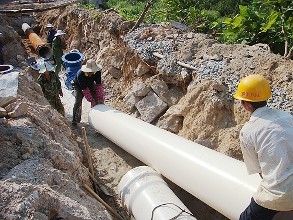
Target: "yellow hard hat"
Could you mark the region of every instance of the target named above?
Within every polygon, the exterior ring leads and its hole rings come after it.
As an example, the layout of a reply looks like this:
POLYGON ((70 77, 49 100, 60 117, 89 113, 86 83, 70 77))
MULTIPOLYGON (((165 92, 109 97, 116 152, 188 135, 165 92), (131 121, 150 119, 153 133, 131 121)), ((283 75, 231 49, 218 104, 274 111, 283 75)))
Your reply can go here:
POLYGON ((234 93, 234 98, 236 99, 253 102, 259 102, 268 100, 271 96, 271 92, 269 82, 261 75, 257 74, 253 74, 245 77, 240 81, 235 94, 234 93))

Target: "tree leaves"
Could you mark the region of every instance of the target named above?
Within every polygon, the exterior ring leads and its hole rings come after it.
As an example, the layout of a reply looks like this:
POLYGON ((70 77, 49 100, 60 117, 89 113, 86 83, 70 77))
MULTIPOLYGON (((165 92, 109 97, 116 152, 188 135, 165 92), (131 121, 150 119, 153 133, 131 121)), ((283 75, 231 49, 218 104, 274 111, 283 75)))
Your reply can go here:
POLYGON ((274 25, 276 23, 277 19, 280 15, 281 14, 275 11, 273 11, 270 15, 267 24, 261 28, 263 33, 264 32, 265 32, 273 26, 271 25, 274 25))
MULTIPOLYGON (((156 0, 146 17, 146 22, 161 22, 173 20, 183 23, 193 29, 193 31, 212 34, 221 41, 227 43, 245 43, 249 44, 264 43, 269 45, 274 52, 284 54, 289 50, 284 47, 293 47, 293 1, 291 0, 200 0, 156 0)), ((137 20, 139 15, 143 9, 143 6, 147 0, 108 0, 106 4, 117 4, 113 7, 118 9, 123 16, 128 19, 137 20)))
POLYGON ((239 14, 233 18, 227 19, 223 22, 224 28, 219 25, 222 31, 221 39, 225 42, 230 43, 236 43, 245 42, 249 44, 262 43, 268 44, 274 52, 286 55, 287 49, 293 46, 293 29, 292 31, 293 20, 292 11, 293 5, 292 1, 284 0, 252 0, 250 4, 246 6, 239 6, 239 14))

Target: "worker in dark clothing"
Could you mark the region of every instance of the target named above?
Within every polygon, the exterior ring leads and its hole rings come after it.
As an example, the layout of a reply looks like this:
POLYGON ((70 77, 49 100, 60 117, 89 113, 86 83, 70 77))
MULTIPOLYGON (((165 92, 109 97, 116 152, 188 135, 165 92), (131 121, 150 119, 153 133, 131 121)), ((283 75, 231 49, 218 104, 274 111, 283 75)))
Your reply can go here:
POLYGON ((0 34, 0 65, 3 65, 4 64, 3 49, 2 38, 3 34, 1 32, 0 34))
POLYGON ((48 23, 46 27, 47 33, 47 38, 46 36, 47 43, 49 43, 52 48, 52 43, 56 33, 56 30, 55 30, 53 25, 49 23, 49 25, 48 23))
POLYGON ((81 119, 82 103, 83 96, 84 97, 90 102, 92 107, 96 105, 97 104, 103 104, 104 102, 104 91, 101 78, 101 69, 96 63, 94 60, 91 59, 87 61, 86 65, 83 65, 81 69, 78 72, 72 83, 76 92, 74 108, 73 109, 73 116, 72 125, 78 125, 76 124, 80 122, 81 119))
POLYGON ((39 72, 40 74, 38 78, 38 82, 40 85, 42 89, 43 93, 45 97, 49 102, 52 107, 57 110, 60 114, 64 116, 65 114, 64 108, 59 96, 63 96, 63 95, 61 87, 61 83, 58 76, 57 75, 54 71, 54 67, 49 64, 49 63, 45 62, 43 64, 42 62, 39 72))
POLYGON ((57 30, 56 34, 54 36, 56 37, 53 39, 52 46, 53 54, 56 64, 55 71, 58 76, 61 69, 62 62, 63 50, 66 49, 66 46, 63 35, 64 37, 65 33, 61 30, 57 30))

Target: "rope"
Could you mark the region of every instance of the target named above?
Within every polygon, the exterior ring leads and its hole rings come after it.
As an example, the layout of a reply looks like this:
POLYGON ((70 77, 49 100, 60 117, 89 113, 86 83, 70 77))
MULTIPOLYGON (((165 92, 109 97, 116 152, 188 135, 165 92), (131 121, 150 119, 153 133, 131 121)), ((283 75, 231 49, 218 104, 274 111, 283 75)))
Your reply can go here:
POLYGON ((169 219, 169 220, 173 220, 176 219, 184 213, 189 214, 189 215, 194 217, 195 216, 191 213, 183 209, 177 205, 173 203, 162 203, 164 204, 157 205, 152 211, 152 213, 151 220, 153 220, 154 216, 154 213, 157 208, 167 205, 173 205, 177 207, 177 208, 181 210, 181 212, 175 216, 169 219))

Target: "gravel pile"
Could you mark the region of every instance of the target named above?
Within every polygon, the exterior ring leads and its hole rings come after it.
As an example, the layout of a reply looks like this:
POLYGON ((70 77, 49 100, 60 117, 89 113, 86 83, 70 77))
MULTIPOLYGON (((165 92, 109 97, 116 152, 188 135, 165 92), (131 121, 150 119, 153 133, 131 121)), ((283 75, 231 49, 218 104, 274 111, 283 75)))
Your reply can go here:
POLYGON ((293 116, 293 101, 290 97, 287 91, 282 88, 278 87, 273 87, 272 90, 272 96, 268 101, 268 106, 273 107, 271 108, 281 109, 287 111, 289 111, 293 116))
POLYGON ((149 27, 147 25, 143 25, 139 27, 139 28, 132 32, 127 34, 124 38, 124 40, 128 45, 128 46, 136 51, 144 61, 148 62, 152 62, 157 59, 153 56, 153 52, 157 52, 165 56, 166 55, 170 54, 175 51, 176 51, 176 48, 179 44, 173 39, 169 39, 157 40, 152 38, 154 37, 143 38, 145 37, 143 33, 142 33, 145 27, 149 27))
MULTIPOLYGON (((178 48, 184 45, 187 45, 188 41, 193 40, 185 34, 175 29, 172 29, 173 33, 169 34, 163 38, 159 35, 155 36, 147 36, 144 32, 146 28, 151 29, 150 33, 156 33, 163 26, 155 25, 152 26, 148 25, 141 25, 139 28, 125 36, 124 40, 128 45, 130 47, 137 52, 144 61, 157 64, 157 70, 162 73, 172 76, 173 75, 180 74, 184 68, 176 63, 183 60, 179 57, 178 48), (153 52, 157 52, 165 56, 161 59, 153 56, 153 52)), ((242 76, 241 77, 240 71, 228 70, 231 65, 223 59, 216 60, 212 59, 206 59, 197 57, 193 60, 184 62, 198 69, 196 70, 186 70, 191 73, 196 84, 201 83, 203 80, 208 79, 214 80, 220 82, 227 87, 228 99, 233 99, 232 95, 233 95, 242 76)), ((291 112, 293 115, 293 103, 292 99, 285 88, 273 86, 272 89, 272 96, 268 102, 269 107, 280 109, 291 112)), ((240 60, 244 64, 246 62, 245 57, 240 60)), ((260 53, 257 49, 255 53, 260 53)), ((250 66, 247 67, 249 70, 250 66)))

